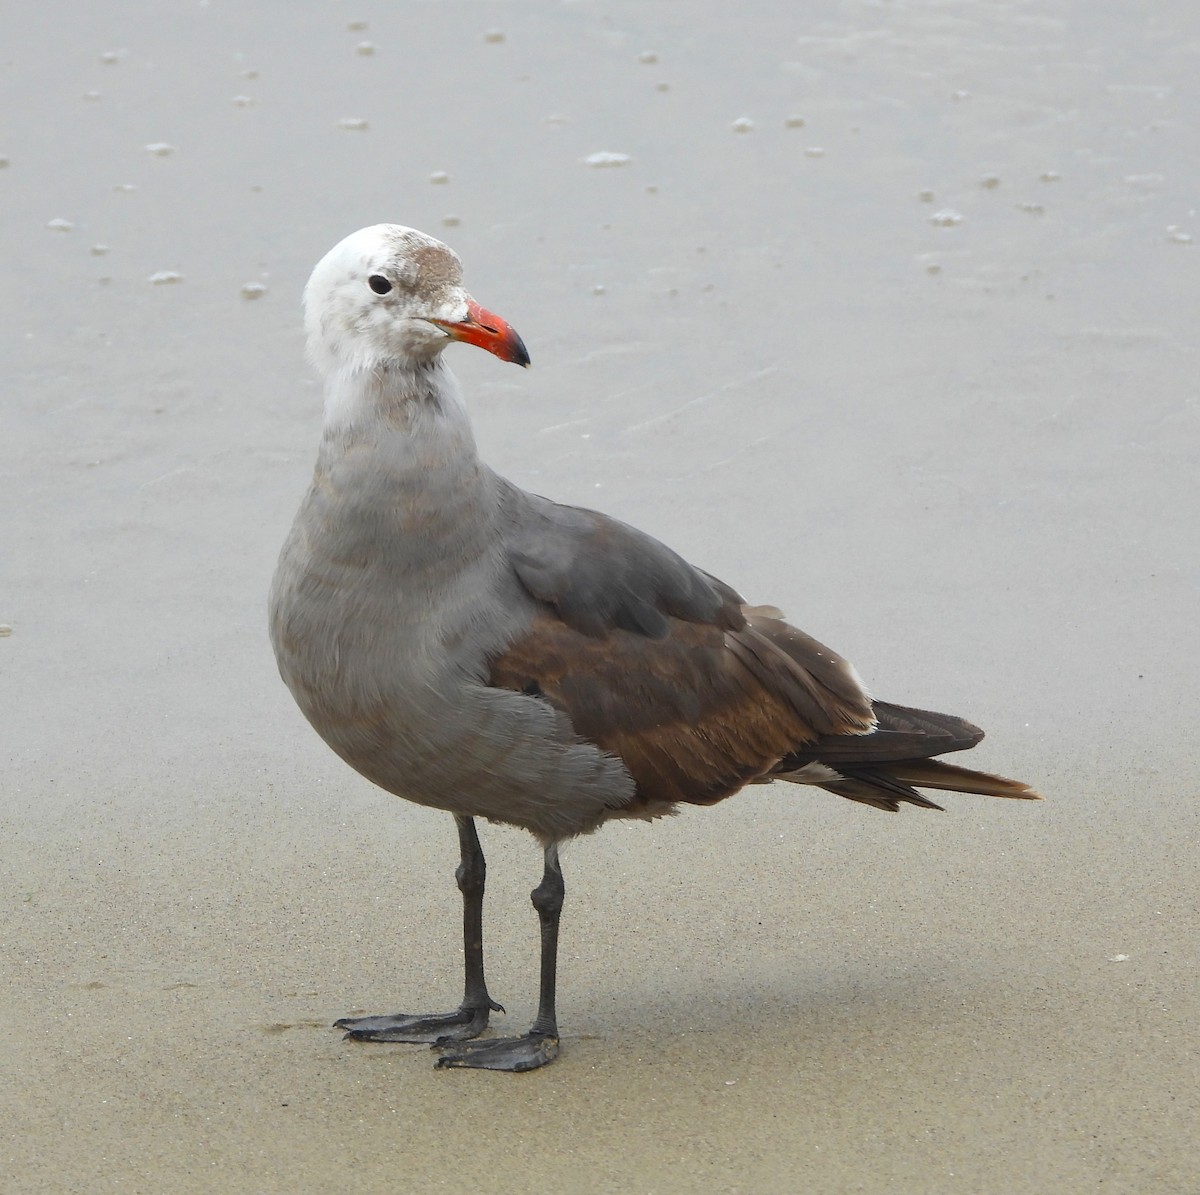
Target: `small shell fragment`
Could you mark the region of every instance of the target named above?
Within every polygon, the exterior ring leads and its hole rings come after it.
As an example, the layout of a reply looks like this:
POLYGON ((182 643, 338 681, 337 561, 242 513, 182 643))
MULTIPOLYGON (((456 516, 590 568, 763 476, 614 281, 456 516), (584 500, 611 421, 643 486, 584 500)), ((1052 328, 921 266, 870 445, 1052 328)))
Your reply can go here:
POLYGON ((618 152, 604 151, 597 151, 582 159, 583 164, 597 168, 619 167, 627 164, 632 160, 630 155, 618 152))
POLYGON ((929 217, 930 223, 939 227, 953 227, 962 223, 964 219, 963 213, 947 208, 938 211, 929 217))

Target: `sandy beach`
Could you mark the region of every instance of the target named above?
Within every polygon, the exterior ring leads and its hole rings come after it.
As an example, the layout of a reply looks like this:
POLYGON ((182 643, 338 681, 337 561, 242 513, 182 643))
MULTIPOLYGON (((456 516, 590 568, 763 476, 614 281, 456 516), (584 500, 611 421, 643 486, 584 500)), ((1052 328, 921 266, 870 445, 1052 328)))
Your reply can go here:
MULTIPOLYGON (((1200 1189, 1200 999, 1196 873, 1200 752, 1194 725, 1200 632, 1197 357, 1200 14, 1163 2, 1101 13, 1082 0, 720 5, 653 2, 160 5, 138 2, 29 6, 6 37, 0 164, 3 542, 0 546, 0 1190, 24 1193, 559 1191, 628 1193, 1192 1193, 1200 1189), (460 252, 473 295, 520 331, 534 362, 527 373, 465 348, 451 349, 485 460, 526 488, 631 521, 851 658, 877 697, 966 715, 989 732, 968 763, 1035 784, 1042 804, 947 796, 948 812, 879 813, 817 791, 776 784, 652 825, 616 825, 566 847, 558 1062, 529 1076, 435 1070, 424 1047, 346 1043, 330 1024, 347 1013, 448 1008, 461 990, 453 823, 374 789, 320 744, 279 680, 265 632, 266 587, 317 450, 322 393, 304 358, 298 295, 315 261, 345 233, 382 220, 424 228, 460 252)), ((524 1030, 536 1006, 536 843, 511 829, 481 827, 490 873, 484 932, 499 1029, 524 1030)))

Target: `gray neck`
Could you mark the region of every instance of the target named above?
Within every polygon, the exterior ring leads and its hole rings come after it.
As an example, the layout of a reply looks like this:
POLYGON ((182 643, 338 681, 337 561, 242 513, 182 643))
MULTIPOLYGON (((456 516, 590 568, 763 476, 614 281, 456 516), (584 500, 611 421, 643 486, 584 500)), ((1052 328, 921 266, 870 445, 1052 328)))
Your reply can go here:
POLYGON ((355 548, 379 560, 393 559, 400 568, 422 567, 437 572, 450 563, 460 567, 477 556, 489 540, 498 479, 479 461, 468 415, 454 377, 440 359, 422 365, 382 365, 372 370, 336 373, 327 382, 325 424, 314 481, 314 493, 324 492, 343 534, 352 533, 355 548))

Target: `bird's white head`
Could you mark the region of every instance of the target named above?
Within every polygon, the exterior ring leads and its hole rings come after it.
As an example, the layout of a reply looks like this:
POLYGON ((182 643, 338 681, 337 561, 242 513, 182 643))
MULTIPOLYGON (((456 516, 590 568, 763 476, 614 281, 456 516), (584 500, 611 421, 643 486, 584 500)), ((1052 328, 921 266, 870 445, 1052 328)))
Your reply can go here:
POLYGON ((460 258, 446 245, 422 232, 396 224, 381 224, 359 230, 338 243, 316 266, 303 293, 309 357, 326 376, 390 368, 415 368, 431 363, 446 345, 455 340, 475 344, 507 361, 526 366, 530 360, 519 335, 503 320, 480 307, 463 288, 460 258))

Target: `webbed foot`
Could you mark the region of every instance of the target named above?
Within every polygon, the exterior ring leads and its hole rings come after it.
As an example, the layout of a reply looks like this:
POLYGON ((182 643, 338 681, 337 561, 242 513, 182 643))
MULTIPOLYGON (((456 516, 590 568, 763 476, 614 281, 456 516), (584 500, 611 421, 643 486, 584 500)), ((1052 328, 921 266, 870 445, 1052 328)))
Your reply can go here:
POLYGON ((345 1038, 350 1040, 431 1044, 441 1041, 463 1041, 477 1037, 487 1028, 490 1010, 504 1012, 502 1005, 490 1000, 486 1006, 472 1007, 464 1006, 446 1014, 398 1014, 340 1018, 333 1027, 345 1030, 345 1038))
POLYGON ((495 1038, 476 1041, 460 1041, 451 1037, 434 1045, 442 1051, 435 1065, 439 1067, 464 1067, 511 1072, 523 1072, 539 1068, 554 1060, 559 1054, 559 1040, 556 1034, 532 1031, 524 1036, 495 1038))

